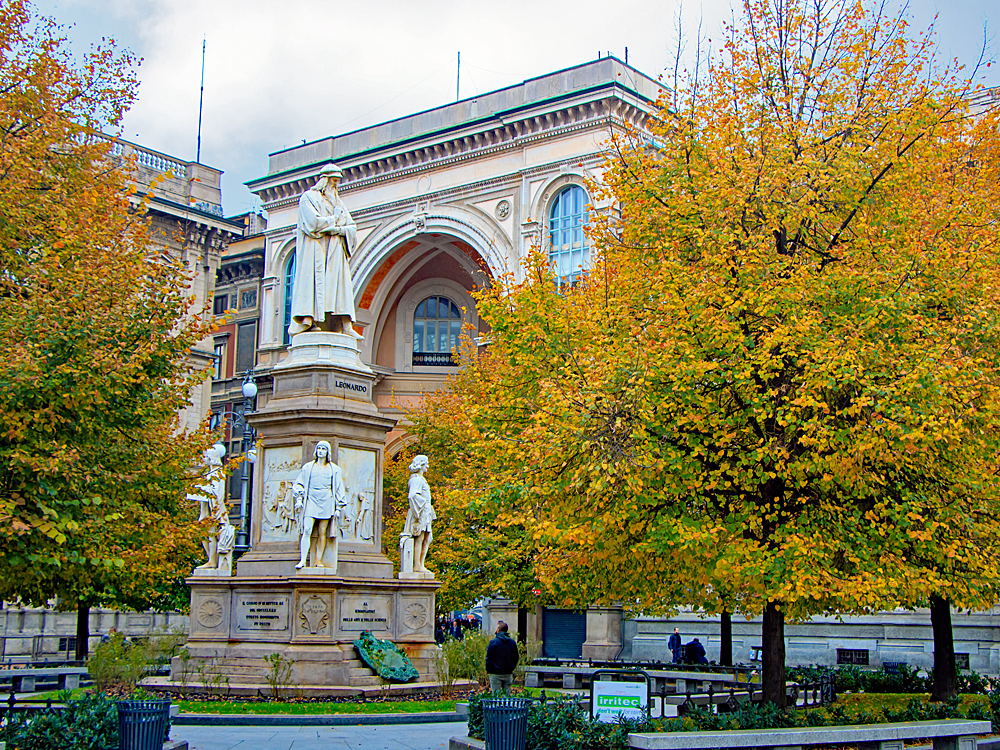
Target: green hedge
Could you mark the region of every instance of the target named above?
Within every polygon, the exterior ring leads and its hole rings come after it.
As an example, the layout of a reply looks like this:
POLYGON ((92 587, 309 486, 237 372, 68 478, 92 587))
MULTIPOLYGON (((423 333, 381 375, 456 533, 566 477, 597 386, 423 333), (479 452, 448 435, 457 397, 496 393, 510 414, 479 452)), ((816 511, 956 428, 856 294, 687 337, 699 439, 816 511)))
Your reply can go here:
POLYGON ((14 711, 0 731, 0 740, 6 741, 8 750, 118 750, 118 720, 115 700, 99 693, 85 695, 81 698, 68 701, 64 709, 26 712, 14 711))
MULTIPOLYGON (((652 731, 652 727, 644 722, 627 720, 614 724, 606 724, 595 721, 586 713, 578 709, 575 703, 570 699, 560 697, 545 703, 533 702, 529 710, 526 743, 526 750, 562 750, 569 747, 585 750, 628 750, 628 732, 652 731)), ((481 693, 471 697, 469 703, 468 728, 469 736, 484 740, 482 700, 500 696, 499 694, 481 693)))
MULTIPOLYGON (((827 667, 815 666, 787 668, 786 679, 802 683, 814 683, 833 677, 838 693, 849 692, 884 693, 909 693, 918 694, 931 692, 934 674, 930 671, 926 677, 920 676, 917 669, 908 665, 900 665, 897 671, 889 672, 882 668, 876 669, 867 669, 854 665, 844 665, 837 667, 827 667)), ((989 685, 986 678, 974 672, 969 672, 957 676, 958 692, 966 694, 978 693, 986 694, 989 685)))
POLYGON ((963 696, 944 703, 930 703, 926 696, 920 697, 883 695, 871 700, 872 696, 857 696, 868 700, 859 701, 841 700, 826 707, 803 709, 779 709, 770 704, 744 704, 733 713, 714 714, 705 709, 695 709, 684 717, 654 721, 655 731, 672 732, 834 726, 963 718, 994 721, 994 729, 998 726, 991 701, 981 696, 963 696))
MULTIPOLYGON (((118 734, 117 699, 98 692, 88 693, 77 699, 69 699, 68 690, 60 699, 66 708, 37 711, 18 711, 16 707, 0 729, 0 741, 6 742, 7 750, 118 750, 118 734)), ((137 700, 145 700, 151 696, 140 692, 132 697, 137 700)), ((171 722, 168 718, 165 740, 169 735, 171 722)))
MULTIPOLYGON (((625 721, 618 724, 604 724, 594 721, 571 700, 562 697, 544 704, 534 702, 529 711, 526 750, 556 750, 567 747, 579 747, 585 750, 627 750, 627 733, 638 731, 669 732, 814 727, 963 718, 992 721, 996 732, 1000 726, 1000 691, 989 696, 965 695, 944 703, 930 703, 927 696, 881 694, 850 696, 827 707, 804 709, 778 709, 770 704, 744 704, 734 713, 712 714, 706 709, 695 709, 684 717, 644 722, 625 721)), ((484 692, 471 697, 469 703, 468 730, 471 737, 484 739, 482 699, 494 697, 484 692)))

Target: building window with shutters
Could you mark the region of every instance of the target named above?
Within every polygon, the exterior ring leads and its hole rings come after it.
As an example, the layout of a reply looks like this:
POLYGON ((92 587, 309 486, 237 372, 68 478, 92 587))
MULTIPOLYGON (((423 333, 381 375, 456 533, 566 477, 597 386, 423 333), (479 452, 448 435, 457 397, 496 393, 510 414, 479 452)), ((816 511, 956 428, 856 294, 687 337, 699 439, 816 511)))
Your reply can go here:
POLYGON ((290 337, 288 331, 291 321, 291 312, 295 270, 296 253, 293 251, 286 265, 284 280, 284 293, 283 344, 288 345, 290 342, 290 337))
POLYGON ((458 306, 447 297, 433 296, 425 299, 418 304, 414 312, 413 353, 412 365, 417 366, 455 366, 452 350, 457 349, 462 322, 461 312, 458 306))
POLYGON ((575 283, 582 271, 588 270, 590 264, 589 249, 584 231, 584 227, 588 220, 586 192, 578 186, 571 185, 559 193, 553 200, 549 215, 549 258, 558 281, 559 285, 575 283))

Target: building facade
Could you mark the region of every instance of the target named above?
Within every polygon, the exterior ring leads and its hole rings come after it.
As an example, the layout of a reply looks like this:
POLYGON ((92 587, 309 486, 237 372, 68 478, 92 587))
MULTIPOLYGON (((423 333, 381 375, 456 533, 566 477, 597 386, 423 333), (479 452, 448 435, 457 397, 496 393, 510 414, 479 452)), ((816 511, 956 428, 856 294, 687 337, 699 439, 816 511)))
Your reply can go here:
POLYGON ((332 161, 345 171, 339 192, 358 226, 358 246, 350 260, 358 315, 357 328, 363 331, 361 358, 381 376, 373 395, 380 412, 400 421, 387 438, 386 451, 391 457, 408 441, 405 411, 419 405, 424 394, 441 388, 447 374, 455 369, 452 353, 463 325, 482 336, 487 330, 477 314, 473 291, 505 273, 520 277, 523 260, 533 245, 548 251, 561 275, 569 278, 589 261, 583 227, 588 217, 588 178, 600 178, 606 142, 614 129, 645 122, 661 89, 657 82, 613 58, 604 58, 507 88, 358 131, 330 137, 270 155, 268 175, 248 183, 268 212, 261 307, 259 369, 264 374, 286 356, 295 258, 295 226, 299 196, 316 182, 320 167, 332 161))

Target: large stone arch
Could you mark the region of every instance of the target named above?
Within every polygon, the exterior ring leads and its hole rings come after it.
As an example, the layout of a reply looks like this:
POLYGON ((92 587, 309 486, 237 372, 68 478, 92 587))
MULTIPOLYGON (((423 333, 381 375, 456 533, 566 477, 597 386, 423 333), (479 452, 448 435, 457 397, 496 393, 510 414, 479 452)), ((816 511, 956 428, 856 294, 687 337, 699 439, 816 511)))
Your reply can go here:
POLYGON ((477 253, 482 262, 477 264, 483 287, 492 279, 509 271, 509 258, 513 257, 513 247, 505 232, 497 225, 491 223, 478 212, 451 206, 431 206, 426 213, 411 213, 398 218, 365 240, 352 259, 353 273, 355 284, 356 302, 360 302, 361 296, 385 259, 399 246, 421 235, 436 233, 451 235, 465 242, 477 253))

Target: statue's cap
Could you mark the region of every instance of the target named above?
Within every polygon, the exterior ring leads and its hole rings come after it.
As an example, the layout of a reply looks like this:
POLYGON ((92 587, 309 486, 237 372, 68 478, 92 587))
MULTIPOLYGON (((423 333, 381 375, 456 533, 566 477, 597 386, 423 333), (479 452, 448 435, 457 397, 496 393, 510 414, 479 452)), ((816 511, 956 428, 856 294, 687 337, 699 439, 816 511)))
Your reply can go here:
POLYGON ((331 177, 336 180, 342 179, 343 173, 342 169, 333 163, 328 163, 321 168, 319 174, 322 177, 331 177))

